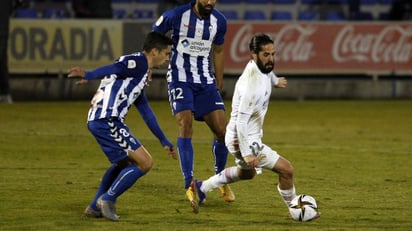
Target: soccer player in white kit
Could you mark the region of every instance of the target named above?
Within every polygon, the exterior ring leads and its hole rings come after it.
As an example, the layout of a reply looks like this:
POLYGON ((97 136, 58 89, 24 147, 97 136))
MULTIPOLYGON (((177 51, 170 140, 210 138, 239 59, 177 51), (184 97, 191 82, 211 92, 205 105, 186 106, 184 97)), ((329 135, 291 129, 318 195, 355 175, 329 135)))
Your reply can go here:
POLYGON ((268 146, 262 142, 263 131, 262 129, 264 120, 270 99, 272 87, 285 88, 287 84, 286 78, 282 77, 277 77, 273 72, 275 61, 276 48, 272 39, 268 36, 264 34, 257 34, 251 40, 249 46, 252 58, 246 66, 242 74, 237 81, 232 100, 232 110, 229 122, 227 126, 225 138, 226 145, 229 151, 235 158, 236 166, 232 167, 228 167, 219 173, 204 181, 193 180, 196 190, 198 203, 201 204, 206 200, 206 193, 224 184, 233 183, 242 180, 252 179, 262 168, 270 170, 278 175, 279 181, 277 188, 287 206, 296 195, 293 179, 294 170, 290 162, 268 146))

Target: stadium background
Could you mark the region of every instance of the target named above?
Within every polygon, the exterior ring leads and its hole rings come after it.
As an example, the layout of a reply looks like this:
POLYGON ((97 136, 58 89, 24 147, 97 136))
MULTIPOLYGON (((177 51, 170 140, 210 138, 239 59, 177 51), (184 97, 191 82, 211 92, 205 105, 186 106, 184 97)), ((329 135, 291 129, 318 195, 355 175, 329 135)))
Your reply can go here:
MULTIPOLYGON (((229 99, 232 94, 234 82, 248 60, 247 41, 253 33, 264 32, 272 35, 278 46, 276 74, 289 78, 289 90, 280 92, 274 92, 272 97, 286 99, 403 99, 412 97, 412 21, 387 21, 392 0, 360 0, 359 11, 355 15, 351 10, 350 0, 219 0, 217 6, 228 18, 228 34, 226 40, 225 98, 229 99)), ((12 76, 10 80, 13 98, 17 101, 38 100, 70 100, 89 99, 96 89, 96 82, 80 87, 74 85, 74 80, 68 80, 65 75, 68 68, 78 65, 89 69, 110 63, 118 56, 139 50, 145 34, 151 30, 151 25, 158 17, 157 8, 161 1, 129 0, 113 0, 114 19, 96 20, 76 19, 72 16, 70 0, 34 0, 29 2, 28 7, 17 10, 11 21, 9 45, 9 67, 12 76)), ((167 87, 164 77, 165 68, 155 72, 154 79, 147 91, 151 99, 167 99, 167 87)))

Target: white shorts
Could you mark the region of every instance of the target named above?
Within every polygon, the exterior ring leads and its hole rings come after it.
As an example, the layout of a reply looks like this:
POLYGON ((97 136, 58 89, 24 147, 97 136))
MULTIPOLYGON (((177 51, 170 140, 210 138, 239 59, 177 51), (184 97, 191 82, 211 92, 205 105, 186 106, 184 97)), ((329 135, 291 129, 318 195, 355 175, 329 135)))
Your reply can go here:
MULTIPOLYGON (((273 150, 268 146, 264 144, 261 144, 260 147, 261 151, 259 152, 258 156, 260 160, 259 165, 260 166, 257 167, 266 169, 271 170, 273 169, 280 156, 275 150, 273 150)), ((235 146, 233 145, 228 145, 227 147, 229 152, 235 157, 235 162, 238 167, 242 169, 250 169, 250 168, 244 160, 239 150, 235 150, 235 146)))

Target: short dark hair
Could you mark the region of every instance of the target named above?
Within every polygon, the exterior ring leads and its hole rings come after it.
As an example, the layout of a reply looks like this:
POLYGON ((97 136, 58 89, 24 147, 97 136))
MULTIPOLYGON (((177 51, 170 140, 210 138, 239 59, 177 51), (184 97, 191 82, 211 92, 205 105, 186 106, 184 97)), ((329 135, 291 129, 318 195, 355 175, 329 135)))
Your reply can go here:
POLYGON ((274 42, 268 35, 261 33, 253 36, 249 44, 249 48, 251 52, 257 53, 262 50, 261 47, 268 44, 273 44, 274 42))
POLYGON ((172 45, 172 39, 164 34, 154 31, 152 31, 148 33, 145 39, 143 46, 143 51, 149 52, 150 51, 155 48, 159 50, 163 50, 164 49, 168 47, 166 46, 172 45))

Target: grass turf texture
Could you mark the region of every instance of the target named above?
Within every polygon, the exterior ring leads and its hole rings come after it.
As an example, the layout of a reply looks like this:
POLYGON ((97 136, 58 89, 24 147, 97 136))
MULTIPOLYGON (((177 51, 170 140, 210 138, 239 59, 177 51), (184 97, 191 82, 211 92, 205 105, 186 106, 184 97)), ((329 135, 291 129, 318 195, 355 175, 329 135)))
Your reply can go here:
MULTIPOLYGON (((206 205, 201 207, 199 214, 193 214, 184 195, 183 182, 178 161, 169 158, 133 108, 125 121, 134 133, 147 148, 154 158, 154 168, 118 199, 117 208, 121 220, 117 223, 101 219, 90 219, 83 217, 83 211, 95 193, 99 180, 109 163, 86 127, 87 102, 45 102, 17 103, 10 105, 0 104, 0 230, 223 230, 409 230, 412 226, 411 216, 412 170, 412 101, 272 101, 265 122, 263 141, 293 162, 295 170, 295 183, 298 194, 304 193, 316 197, 322 217, 314 222, 304 223, 294 222, 288 218, 287 210, 275 188, 277 176, 267 171, 253 180, 231 184, 237 199, 231 204, 223 202, 217 190, 209 192, 206 205)), ((213 174, 212 156, 210 150, 211 134, 205 124, 196 122, 194 126, 195 174, 197 178, 203 179, 213 174)), ((166 101, 150 103, 167 135, 175 144, 177 134, 175 122, 166 101)), ((233 166, 233 158, 229 155, 228 166, 233 166)), ((227 106, 230 112, 230 101, 227 106)))

